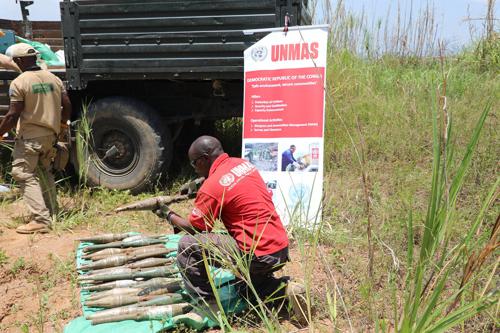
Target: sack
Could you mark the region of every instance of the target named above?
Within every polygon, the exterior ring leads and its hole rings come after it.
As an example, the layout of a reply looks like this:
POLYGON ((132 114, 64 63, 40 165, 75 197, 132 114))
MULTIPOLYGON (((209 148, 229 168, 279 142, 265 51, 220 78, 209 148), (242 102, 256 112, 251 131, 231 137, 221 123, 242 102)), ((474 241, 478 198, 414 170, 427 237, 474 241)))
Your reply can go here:
POLYGON ((69 160, 69 144, 65 142, 57 142, 54 147, 56 150, 56 154, 54 158, 53 164, 53 168, 58 171, 64 171, 69 160))
POLYGON ((49 45, 35 41, 28 40, 18 36, 16 36, 16 41, 28 44, 32 46, 35 50, 39 52, 41 60, 49 67, 56 66, 65 66, 65 63, 59 59, 55 53, 51 50, 49 45))

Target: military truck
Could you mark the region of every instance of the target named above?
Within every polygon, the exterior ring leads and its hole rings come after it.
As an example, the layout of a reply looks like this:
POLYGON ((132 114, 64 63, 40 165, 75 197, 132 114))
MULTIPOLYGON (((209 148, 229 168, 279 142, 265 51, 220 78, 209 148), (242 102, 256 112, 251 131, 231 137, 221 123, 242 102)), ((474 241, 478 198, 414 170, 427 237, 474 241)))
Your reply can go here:
MULTIPOLYGON (((63 72, 56 72, 65 80, 75 111, 89 104, 88 115, 91 126, 92 140, 87 156, 89 161, 88 180, 90 184, 116 189, 128 189, 135 193, 142 191, 155 182, 159 175, 166 172, 172 160, 174 141, 193 124, 212 119, 221 119, 241 116, 243 102, 243 50, 263 37, 266 33, 244 34, 243 30, 285 26, 285 21, 290 25, 311 24, 307 0, 198 0, 192 1, 170 0, 67 0, 60 2, 62 35, 66 66, 63 72)), ((0 74, 4 90, 14 73, 0 74)), ((5 91, 0 97, 0 109, 6 110, 7 101, 5 91)))

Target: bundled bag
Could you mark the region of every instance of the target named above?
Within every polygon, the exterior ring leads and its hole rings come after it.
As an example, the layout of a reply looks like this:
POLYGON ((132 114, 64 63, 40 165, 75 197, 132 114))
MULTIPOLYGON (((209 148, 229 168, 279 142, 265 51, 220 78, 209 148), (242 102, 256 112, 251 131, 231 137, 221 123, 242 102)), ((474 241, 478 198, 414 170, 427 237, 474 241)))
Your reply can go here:
POLYGON ((35 48, 40 54, 41 59, 48 67, 57 66, 65 66, 65 63, 59 59, 59 57, 52 51, 48 45, 39 42, 33 41, 16 36, 16 41, 28 44, 35 48))

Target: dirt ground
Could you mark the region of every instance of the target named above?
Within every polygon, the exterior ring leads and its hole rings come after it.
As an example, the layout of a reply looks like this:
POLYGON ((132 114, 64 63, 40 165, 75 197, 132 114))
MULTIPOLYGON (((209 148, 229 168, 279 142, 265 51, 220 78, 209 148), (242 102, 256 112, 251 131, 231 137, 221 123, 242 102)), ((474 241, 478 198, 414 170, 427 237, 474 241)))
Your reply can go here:
POLYGON ((7 258, 0 262, 0 332, 62 332, 64 326, 70 319, 79 315, 80 311, 77 305, 77 290, 72 279, 73 274, 71 267, 74 262, 74 250, 76 246, 76 239, 86 233, 69 233, 59 234, 53 233, 42 235, 20 235, 15 232, 15 228, 24 212, 24 208, 20 202, 9 205, 3 206, 0 215, 0 248, 7 258))
MULTIPOLYGON (((26 213, 21 202, 0 205, 0 249, 3 253, 4 259, 0 258, 0 332, 62 332, 67 323, 81 314, 78 286, 76 282, 75 261, 74 257, 79 238, 93 234, 85 229, 76 229, 59 233, 55 232, 42 235, 20 235, 15 232, 15 227, 25 220, 26 213)), ((312 291, 321 293, 321 288, 330 279, 322 270, 314 272, 316 285, 312 291)), ((293 276, 303 276, 302 268, 299 263, 293 261, 286 266, 283 274, 293 276)), ((328 323, 320 322, 317 331, 328 332, 328 323)), ((299 330, 294 326, 285 322, 286 330, 291 332, 299 330)), ((291 257, 295 258, 300 255, 298 249, 292 248, 291 257)))
POLYGON ((0 293, 2 297, 0 304, 0 321, 4 332, 19 332, 21 327, 31 327, 30 331, 35 330, 47 332, 59 331, 65 323, 65 319, 79 315, 79 311, 73 306, 72 301, 75 297, 75 292, 68 278, 62 278, 57 281, 57 288, 48 288, 44 284, 43 278, 50 276, 54 263, 54 257, 64 260, 71 258, 75 235, 50 235, 46 236, 22 237, 11 230, 2 228, 2 234, 0 238, 0 243, 6 254, 13 263, 19 262, 19 258, 24 258, 24 264, 18 268, 0 268, 0 293))

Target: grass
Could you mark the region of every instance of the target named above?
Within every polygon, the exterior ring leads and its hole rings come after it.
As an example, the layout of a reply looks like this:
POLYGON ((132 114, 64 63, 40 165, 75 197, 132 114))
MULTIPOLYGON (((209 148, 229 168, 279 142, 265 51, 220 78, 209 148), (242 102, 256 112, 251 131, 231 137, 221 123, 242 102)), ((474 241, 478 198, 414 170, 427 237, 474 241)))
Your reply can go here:
POLYGON ((0 267, 7 263, 9 258, 6 254, 4 250, 2 249, 0 249, 0 267))
MULTIPOLYGON (((431 199, 436 128, 441 137, 442 118, 436 118, 437 102, 436 91, 443 83, 443 71, 446 75, 448 112, 451 116, 454 130, 446 143, 448 171, 441 178, 451 184, 488 100, 492 102, 465 173, 461 177, 462 184, 456 194, 453 212, 447 219, 445 234, 431 263, 440 263, 444 247, 456 250, 442 261, 434 276, 448 276, 447 282, 441 290, 448 306, 459 296, 459 308, 472 312, 487 303, 476 302, 479 294, 487 297, 498 279, 495 273, 499 266, 493 255, 486 256, 480 270, 464 282, 465 288, 460 287, 467 262, 479 254, 487 243, 499 211, 497 206, 486 206, 497 182, 498 130, 498 104, 500 89, 495 73, 479 68, 471 54, 460 54, 446 59, 443 65, 428 60, 415 64, 388 57, 375 60, 362 59, 346 51, 333 54, 329 60, 329 98, 327 102, 325 195, 322 226, 309 234, 297 227, 294 236, 295 260, 301 268, 290 273, 308 285, 309 304, 308 315, 311 325, 319 331, 329 332, 332 326, 337 332, 374 330, 389 331, 398 325, 401 318, 405 316, 404 305, 408 296, 403 290, 414 293, 415 269, 422 248, 428 239, 426 235, 427 205, 431 199), (370 212, 372 221, 373 277, 369 278, 369 268, 365 187, 362 180, 363 169, 368 177, 370 185, 370 212), (467 247, 462 246, 464 231, 476 230, 468 235, 467 247), (358 154, 363 151, 364 165, 359 162, 358 154), (445 275, 442 269, 456 268, 445 275), (321 324, 325 321, 332 324, 326 328, 321 324), (452 266, 446 262, 455 259, 452 266), (470 305, 476 308, 463 308, 470 305)), ((109 213, 118 205, 152 195, 131 196, 128 192, 81 188, 75 190, 64 184, 59 191, 62 213, 55 230, 62 235, 69 230, 81 230, 118 232, 122 231, 167 232, 168 227, 149 212, 118 214, 109 213)), ((226 321, 225 327, 254 331, 287 331, 287 326, 271 318, 276 315, 262 308, 260 321, 226 321)), ((496 323, 498 308, 492 307, 482 310, 482 314, 466 320, 450 331, 476 332, 486 331, 496 323)), ((189 210, 188 203, 172 207, 185 215, 189 210)), ((238 127, 232 123, 228 127, 234 138, 239 136, 238 127)), ((426 312, 421 306, 416 306, 418 319, 426 312)), ((433 325, 444 324, 439 318, 432 318, 433 325)), ((419 325, 416 320, 408 320, 413 328, 419 325)), ((422 303, 428 307, 432 294, 422 303)), ((428 282, 429 274, 424 273, 424 282, 428 282)), ((431 284, 440 287, 439 281, 431 284)), ((174 187, 181 183, 176 179, 174 187)))
MULTIPOLYGON (((346 11, 341 0, 324 11, 325 19, 333 24, 328 69, 323 221, 310 232, 295 226, 293 235, 294 262, 298 270, 284 270, 307 285, 307 315, 310 330, 344 332, 368 331, 387 332, 491 332, 498 326, 498 227, 498 159, 500 155, 499 118, 500 83, 498 76, 499 38, 488 38, 471 44, 469 48, 441 59, 434 57, 443 50, 437 40, 426 37, 435 27, 425 24, 412 28, 406 20, 399 32, 384 34, 388 22, 382 22, 373 29, 366 25, 366 16, 356 17, 346 11), (401 44, 409 30, 413 37, 407 45, 401 44)), ((165 224, 149 212, 130 213, 118 215, 110 213, 115 206, 147 196, 132 197, 129 193, 79 186, 77 190, 65 185, 59 191, 63 209, 55 229, 57 233, 79 230, 119 232, 123 231, 168 232, 165 224)), ((218 317, 224 330, 267 331, 286 331, 291 329, 278 320, 276 312, 264 305, 254 308, 257 317, 236 321, 222 314, 218 317)), ((240 121, 234 120, 215 124, 224 142, 239 155, 240 121)), ((55 277, 65 276, 71 279, 70 262, 54 260, 55 277)), ((81 132, 79 154, 83 153, 91 131, 83 123, 81 132)), ((43 294, 57 284, 57 279, 48 278, 42 282, 40 301, 43 306, 43 294)), ((182 174, 166 187, 175 190, 187 175, 182 174)), ((20 257, 10 266, 18 272, 26 264, 20 257)), ((189 211, 188 203, 172 207, 184 215, 189 211)), ((246 262, 237 258, 235 269, 245 272, 246 262)), ((427 6, 421 12, 432 20, 433 14, 427 6)))
POLYGON ((76 124, 75 132, 76 152, 76 165, 77 163, 76 171, 78 175, 79 188, 80 187, 84 186, 87 180, 88 169, 90 165, 91 161, 91 154, 89 154, 89 147, 92 141, 92 130, 90 125, 91 121, 88 117, 88 112, 91 101, 84 101, 82 104, 82 108, 81 113, 79 119, 76 124))
MULTIPOLYGON (((456 308, 450 305, 454 298, 446 295, 445 288, 448 278, 461 264, 460 258, 462 248, 471 248, 470 241, 477 230, 478 224, 472 226, 451 249, 448 249, 449 225, 453 223, 457 197, 462 185, 483 126, 491 106, 487 105, 480 118, 474 132, 463 159, 451 180, 447 178, 452 171, 446 164, 453 148, 449 145, 452 126, 449 124, 441 129, 448 135, 443 135, 447 139, 440 140, 437 112, 434 115, 433 129, 434 137, 432 187, 424 227, 424 233, 419 257, 415 266, 414 265, 412 221, 408 224, 408 232, 410 243, 408 247, 408 261, 407 266, 411 269, 408 274, 407 286, 408 290, 404 310, 399 327, 401 332, 444 331, 457 325, 487 308, 495 303, 493 298, 487 297, 480 297, 456 308), (433 284, 436 288, 426 288, 433 284)), ((461 294, 467 285, 462 283, 457 292, 461 294)), ((491 193, 495 192, 498 186, 498 181, 493 186, 491 193)), ((485 202, 490 203, 492 198, 487 198, 485 202)), ((494 292, 491 297, 499 297, 494 292)), ((478 219, 483 220, 481 215, 478 219)))
POLYGON ((16 275, 22 270, 26 267, 26 263, 24 257, 20 257, 15 260, 10 269, 11 274, 15 276, 16 275))
MULTIPOLYGON (((434 120, 432 112, 436 107, 435 91, 442 83, 442 71, 439 62, 424 61, 417 66, 388 57, 376 60, 361 59, 348 52, 339 52, 330 59, 331 81, 329 88, 332 97, 328 106, 327 135, 330 144, 326 146, 327 173, 325 177, 325 215, 329 227, 322 233, 321 242, 335 246, 337 252, 351 254, 344 264, 341 255, 333 257, 330 263, 342 277, 341 281, 356 288, 347 290, 348 310, 358 318, 369 311, 369 293, 364 292, 370 280, 362 273, 367 271, 369 246, 366 237, 367 220, 362 172, 366 169, 371 185, 370 204, 375 242, 374 277, 374 296, 375 317, 393 317, 394 307, 391 303, 401 304, 401 295, 391 296, 396 288, 404 288, 399 282, 394 286, 394 275, 401 277, 408 268, 403 259, 411 242, 407 232, 408 214, 412 210, 415 251, 420 248, 426 230, 426 203, 429 199, 432 177, 433 143, 432 124, 434 120), (364 147, 365 163, 364 169, 357 158, 360 146, 364 147), (352 257, 354 253, 363 254, 363 258, 352 257), (395 259, 402 264, 395 270, 395 259), (357 272, 357 278, 353 279, 353 272, 357 272)), ((483 71, 473 63, 465 61, 463 55, 446 59, 444 66, 447 77, 448 111, 453 117, 455 132, 448 144, 455 148, 449 156, 449 180, 455 175, 454 167, 459 163, 458 157, 464 154, 477 122, 488 100, 493 101, 490 113, 486 116, 482 135, 473 155, 460 192, 457 196, 453 219, 454 227, 448 228, 449 242, 455 245, 462 233, 472 226, 491 187, 496 181, 497 159, 499 155, 498 116, 499 84, 493 71, 483 71)), ((494 207, 485 213, 484 227, 478 230, 480 243, 498 213, 498 208, 494 207)), ((346 314, 341 313, 338 320, 346 328, 346 314)), ((369 327, 373 325, 360 321, 354 327, 369 327)))

